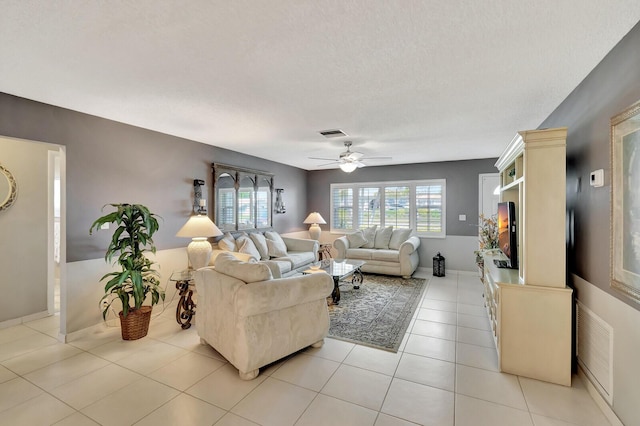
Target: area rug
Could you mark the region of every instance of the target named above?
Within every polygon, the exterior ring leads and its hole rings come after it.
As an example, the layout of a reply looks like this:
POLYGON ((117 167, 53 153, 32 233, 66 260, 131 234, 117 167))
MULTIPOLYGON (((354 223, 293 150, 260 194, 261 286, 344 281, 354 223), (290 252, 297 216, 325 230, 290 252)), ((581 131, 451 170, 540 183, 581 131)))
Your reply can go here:
POLYGON ((342 282, 340 287, 341 297, 338 305, 329 304, 330 325, 329 336, 334 338, 390 351, 397 352, 414 312, 417 308, 427 283, 425 279, 404 279, 399 277, 365 274, 364 280, 359 289, 354 289, 349 281, 342 282))

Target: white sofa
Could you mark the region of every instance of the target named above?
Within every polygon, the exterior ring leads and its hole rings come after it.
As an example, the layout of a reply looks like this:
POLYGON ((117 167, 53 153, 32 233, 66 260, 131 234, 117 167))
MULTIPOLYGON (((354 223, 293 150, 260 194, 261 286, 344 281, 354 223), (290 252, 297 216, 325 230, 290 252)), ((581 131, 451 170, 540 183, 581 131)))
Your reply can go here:
MULTIPOLYGON (((341 259, 349 259, 362 260, 366 262, 361 268, 362 272, 400 276, 404 278, 410 278, 417 268, 419 263, 418 249, 420 245, 420 239, 415 236, 410 236, 410 230, 393 230, 390 238, 380 238, 380 233, 384 229, 374 230, 375 235, 369 233, 369 243, 359 244, 362 240, 354 238, 354 234, 346 235, 335 240, 333 246, 337 251, 337 257, 341 259), (353 242, 358 241, 355 248, 353 242)), ((368 233, 364 231, 365 241, 368 233)))
POLYGON ((317 240, 286 237, 282 237, 275 231, 252 231, 248 233, 241 232, 227 233, 215 243, 210 265, 212 265, 219 253, 223 251, 228 251, 241 254, 235 256, 241 260, 247 260, 251 258, 266 262, 271 269, 274 278, 286 277, 295 275, 310 267, 313 263, 318 261, 319 244, 317 240), (277 241, 279 237, 281 241, 277 241))
POLYGON ((218 256, 214 268, 206 267, 197 271, 195 277, 198 300, 196 328, 202 343, 209 344, 237 368, 242 379, 250 380, 258 376, 260 368, 308 346, 320 347, 329 330, 329 318, 326 299, 333 291, 333 282, 329 274, 312 274, 295 277, 273 279, 269 267, 264 263, 240 261, 227 252, 218 256))

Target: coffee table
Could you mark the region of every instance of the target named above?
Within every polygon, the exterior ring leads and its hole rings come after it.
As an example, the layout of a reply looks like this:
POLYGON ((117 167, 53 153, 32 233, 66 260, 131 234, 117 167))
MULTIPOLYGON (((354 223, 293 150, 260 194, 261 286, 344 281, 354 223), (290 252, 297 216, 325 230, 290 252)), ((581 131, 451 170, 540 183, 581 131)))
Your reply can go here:
POLYGON ((340 291, 339 287, 340 281, 350 276, 352 277, 351 281, 354 289, 359 289, 360 284, 363 282, 363 275, 361 269, 360 269, 366 262, 358 260, 346 259, 330 259, 321 261, 321 267, 318 269, 308 269, 302 272, 304 274, 316 273, 322 271, 331 275, 334 281, 334 289, 332 293, 332 299, 334 304, 338 304, 340 300, 340 291))

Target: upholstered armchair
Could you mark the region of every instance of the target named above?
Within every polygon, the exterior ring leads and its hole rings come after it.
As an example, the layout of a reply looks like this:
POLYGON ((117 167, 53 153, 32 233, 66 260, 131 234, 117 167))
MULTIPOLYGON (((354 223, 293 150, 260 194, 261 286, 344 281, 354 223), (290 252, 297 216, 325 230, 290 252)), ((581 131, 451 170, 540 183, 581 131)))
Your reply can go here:
POLYGON ((216 258, 215 267, 202 268, 196 272, 196 287, 198 295, 198 307, 196 327, 202 343, 209 344, 237 368, 242 379, 251 380, 258 376, 260 368, 308 346, 321 347, 329 329, 329 319, 326 299, 333 291, 333 281, 328 274, 311 274, 302 276, 274 279, 268 266, 262 262, 243 262, 224 252, 216 258))

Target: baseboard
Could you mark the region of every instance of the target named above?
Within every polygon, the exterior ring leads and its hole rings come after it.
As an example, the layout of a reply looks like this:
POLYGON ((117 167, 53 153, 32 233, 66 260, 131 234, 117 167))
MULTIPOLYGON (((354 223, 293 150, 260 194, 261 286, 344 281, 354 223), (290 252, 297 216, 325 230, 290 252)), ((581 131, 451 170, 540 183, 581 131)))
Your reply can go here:
POLYGON ((44 318, 50 316, 49 311, 43 311, 36 313, 32 314, 22 317, 8 320, 0 322, 0 329, 2 329, 25 323, 44 318))
POLYGON ((69 343, 80 339, 91 334, 102 331, 110 327, 106 323, 102 322, 93 326, 88 327, 77 331, 66 334, 59 334, 58 340, 64 343, 69 343))
POLYGON ((586 386, 587 390, 592 398, 601 410, 605 416, 612 426, 625 426, 616 415, 610 406, 598 391, 589 379, 585 372, 583 371, 582 367, 578 366, 578 376, 586 386))
MULTIPOLYGON (((472 271, 452 270, 446 270, 445 277, 447 273, 450 274, 468 275, 473 276, 478 276, 478 272, 476 271, 472 271)), ((416 271, 420 273, 421 274, 425 274, 432 275, 433 273, 433 268, 427 267, 418 267, 416 271)))

